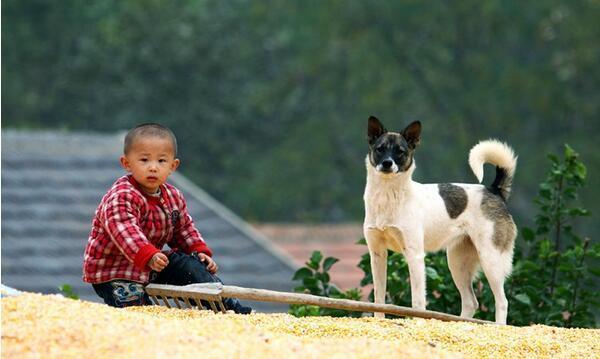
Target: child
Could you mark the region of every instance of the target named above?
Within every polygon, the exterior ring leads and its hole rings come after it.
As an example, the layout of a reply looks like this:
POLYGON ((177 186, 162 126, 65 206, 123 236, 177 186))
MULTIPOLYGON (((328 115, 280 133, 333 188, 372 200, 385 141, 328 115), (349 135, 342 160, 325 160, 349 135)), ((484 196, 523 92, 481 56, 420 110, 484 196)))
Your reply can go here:
MULTIPOLYGON (((194 283, 221 281, 215 274, 219 267, 212 258, 212 253, 195 227, 191 217, 188 213, 186 203, 180 191, 166 182, 169 176, 179 165, 176 139, 171 130, 159 124, 149 123, 140 125, 129 131, 124 140, 124 153, 120 160, 121 164, 130 174, 119 178, 103 198, 95 213, 91 232, 85 251, 83 267, 83 281, 90 283, 106 304, 117 307, 152 304, 144 291, 144 287, 148 282, 179 285, 194 283), (166 253, 160 252, 165 242, 172 249, 166 253)), ((225 299, 225 308, 248 315, 252 309, 241 305, 237 299, 225 299)))

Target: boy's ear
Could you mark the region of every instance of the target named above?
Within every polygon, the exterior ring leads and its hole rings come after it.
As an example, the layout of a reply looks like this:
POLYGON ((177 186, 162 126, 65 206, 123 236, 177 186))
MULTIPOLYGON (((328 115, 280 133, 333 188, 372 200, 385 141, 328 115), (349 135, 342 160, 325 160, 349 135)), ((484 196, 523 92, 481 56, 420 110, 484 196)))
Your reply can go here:
POLYGON ((123 169, 127 170, 128 172, 130 169, 130 167, 129 162, 125 156, 124 155, 120 157, 120 163, 123 169))
POLYGON ((408 143, 411 148, 413 149, 420 143, 421 125, 420 121, 414 121, 405 128, 401 133, 408 143))
POLYGON ((180 160, 177 158, 176 157, 172 163, 171 170, 173 172, 178 168, 180 164, 180 160))
POLYGON ((368 120, 368 141, 369 145, 373 145, 378 138, 382 135, 386 133, 387 131, 379 120, 374 116, 370 116, 368 120))

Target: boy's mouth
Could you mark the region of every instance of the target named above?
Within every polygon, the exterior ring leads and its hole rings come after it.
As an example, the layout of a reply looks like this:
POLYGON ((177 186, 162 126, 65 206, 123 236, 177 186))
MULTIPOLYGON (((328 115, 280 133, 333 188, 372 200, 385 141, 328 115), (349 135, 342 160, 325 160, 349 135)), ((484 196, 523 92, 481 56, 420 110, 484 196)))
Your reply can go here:
POLYGON ((155 181, 159 179, 158 178, 153 176, 149 176, 148 178, 147 176, 147 180, 151 181, 155 181))

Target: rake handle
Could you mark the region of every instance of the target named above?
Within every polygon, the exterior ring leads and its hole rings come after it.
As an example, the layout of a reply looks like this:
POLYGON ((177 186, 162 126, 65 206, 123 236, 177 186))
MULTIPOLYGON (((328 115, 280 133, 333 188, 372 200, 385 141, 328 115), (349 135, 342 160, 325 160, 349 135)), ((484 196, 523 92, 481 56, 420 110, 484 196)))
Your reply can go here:
POLYGON ((222 288, 221 296, 248 300, 274 302, 280 303, 312 305, 323 307, 354 311, 377 312, 401 316, 418 317, 428 319, 436 319, 444 321, 460 321, 477 323, 482 324, 494 324, 493 322, 471 318, 465 318, 449 314, 432 311, 416 309, 388 304, 381 304, 343 299, 323 297, 308 294, 281 292, 262 289, 246 288, 224 285, 222 288))

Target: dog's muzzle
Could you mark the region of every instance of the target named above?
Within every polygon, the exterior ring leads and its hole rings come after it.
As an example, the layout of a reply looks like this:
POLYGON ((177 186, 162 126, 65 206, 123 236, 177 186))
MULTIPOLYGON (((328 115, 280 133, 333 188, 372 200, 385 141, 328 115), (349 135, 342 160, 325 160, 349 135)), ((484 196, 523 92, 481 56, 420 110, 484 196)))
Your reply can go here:
POLYGON ((397 166, 392 159, 389 158, 384 160, 375 168, 379 171, 385 173, 394 173, 398 171, 398 167, 397 166))

